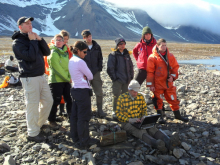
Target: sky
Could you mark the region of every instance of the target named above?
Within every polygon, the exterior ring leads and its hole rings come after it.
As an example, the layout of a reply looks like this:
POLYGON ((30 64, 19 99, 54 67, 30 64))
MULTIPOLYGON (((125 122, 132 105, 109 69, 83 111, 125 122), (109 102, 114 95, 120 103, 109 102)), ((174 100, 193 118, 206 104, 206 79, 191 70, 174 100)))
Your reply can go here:
POLYGON ((205 30, 210 31, 216 34, 220 35, 220 0, 134 0, 130 1, 126 0, 104 0, 110 2, 114 4, 119 7, 133 8, 145 10, 152 18, 160 24, 165 27, 170 27, 170 26, 174 28, 180 25, 187 26, 191 26, 205 30))

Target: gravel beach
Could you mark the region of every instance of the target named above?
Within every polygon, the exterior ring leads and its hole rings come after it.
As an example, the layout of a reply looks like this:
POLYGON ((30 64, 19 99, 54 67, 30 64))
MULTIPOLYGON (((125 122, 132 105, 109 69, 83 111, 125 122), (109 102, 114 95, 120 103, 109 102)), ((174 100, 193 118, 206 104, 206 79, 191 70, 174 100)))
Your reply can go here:
MULTIPOLYGON (((36 143, 27 141, 26 137, 27 133, 24 96, 22 87, 0 88, 0 165, 13 164, 36 164, 40 165, 49 164, 54 164, 67 165, 72 164, 123 165, 127 164, 132 165, 165 164, 180 165, 211 165, 220 164, 220 86, 220 72, 208 70, 202 65, 185 65, 180 65, 179 74, 179 79, 174 83, 178 90, 177 94, 180 101, 180 111, 189 117, 190 122, 184 123, 174 119, 172 111, 166 111, 167 121, 166 125, 156 125, 170 136, 174 132, 178 132, 180 136, 181 144, 172 151, 166 154, 161 153, 157 150, 152 148, 136 138, 130 135, 127 136, 127 141, 110 146, 102 147, 93 146, 88 150, 78 150, 74 148, 69 135, 70 126, 67 120, 58 123, 67 129, 66 133, 60 130, 53 130, 46 124, 42 131, 47 138, 46 143, 36 143)), ((117 121, 111 121, 112 103, 112 96, 111 81, 106 72, 107 62, 107 57, 104 57, 104 67, 101 76, 103 81, 104 101, 103 110, 109 114, 109 118, 105 119, 100 119, 94 116, 90 122, 90 135, 96 138, 100 138, 102 127, 106 127, 117 124, 117 121)), ((156 112, 153 107, 150 97, 151 93, 144 83, 141 88, 140 92, 144 94, 148 106, 148 114, 155 114, 156 112)), ((92 100, 92 110, 95 111, 96 107, 95 97, 93 95, 92 100)), ((8 73, 0 76, 1 84, 3 80, 8 73)), ((137 70, 136 63, 132 57, 136 73, 137 70)), ((170 110, 170 106, 166 103, 165 109, 170 110)), ((16 72, 15 76, 19 76, 16 72)))

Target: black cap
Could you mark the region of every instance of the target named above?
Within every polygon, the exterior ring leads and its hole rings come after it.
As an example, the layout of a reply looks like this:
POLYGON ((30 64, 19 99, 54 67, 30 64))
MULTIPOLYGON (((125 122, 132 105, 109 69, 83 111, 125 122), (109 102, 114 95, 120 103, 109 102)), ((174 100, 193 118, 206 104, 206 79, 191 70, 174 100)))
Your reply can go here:
POLYGON ((10 56, 10 60, 13 61, 14 59, 14 57, 12 56, 10 56))
POLYGON ((22 17, 18 19, 17 24, 18 26, 25 22, 29 21, 27 20, 33 21, 35 19, 32 17, 22 17))
POLYGON ((120 42, 124 42, 126 44, 125 40, 122 38, 117 38, 115 41, 116 45, 115 49, 117 49, 118 45, 120 42))

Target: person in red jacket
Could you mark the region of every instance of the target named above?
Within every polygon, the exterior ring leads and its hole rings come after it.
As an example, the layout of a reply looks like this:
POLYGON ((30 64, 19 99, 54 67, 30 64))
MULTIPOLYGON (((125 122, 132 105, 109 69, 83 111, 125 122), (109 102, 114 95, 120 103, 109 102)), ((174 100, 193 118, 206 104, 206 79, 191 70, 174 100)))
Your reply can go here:
POLYGON ((150 87, 150 89, 154 94, 153 99, 156 99, 155 108, 156 109, 158 114, 161 114, 160 121, 158 121, 162 124, 165 124, 165 121, 163 117, 163 113, 162 109, 163 105, 163 96, 164 96, 166 100, 170 105, 171 109, 173 112, 175 116, 175 118, 181 120, 185 122, 189 122, 187 117, 182 117, 179 110, 179 101, 177 98, 176 92, 176 88, 177 87, 173 86, 173 81, 175 81, 178 77, 178 73, 179 65, 176 59, 173 54, 169 53, 169 51, 167 48, 165 39, 159 39, 154 49, 153 48, 153 53, 149 56, 148 60, 147 71, 147 87, 150 87))
POLYGON ((151 30, 148 26, 147 26, 143 28, 142 34, 142 38, 140 42, 138 43, 137 44, 133 50, 133 55, 137 62, 138 72, 135 77, 135 80, 137 80, 141 86, 142 82, 143 83, 147 76, 146 67, 147 69, 147 63, 148 57, 152 54, 152 50, 155 45, 156 45, 156 41, 151 30))

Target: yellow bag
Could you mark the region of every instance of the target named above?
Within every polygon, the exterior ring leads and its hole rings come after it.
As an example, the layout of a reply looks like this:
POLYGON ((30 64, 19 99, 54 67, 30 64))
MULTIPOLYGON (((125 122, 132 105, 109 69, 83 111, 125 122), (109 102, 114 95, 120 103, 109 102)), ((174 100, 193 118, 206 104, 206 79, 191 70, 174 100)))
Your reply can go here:
POLYGON ((10 84, 8 82, 10 78, 9 76, 6 76, 4 79, 3 83, 0 85, 0 88, 5 88, 10 84))

